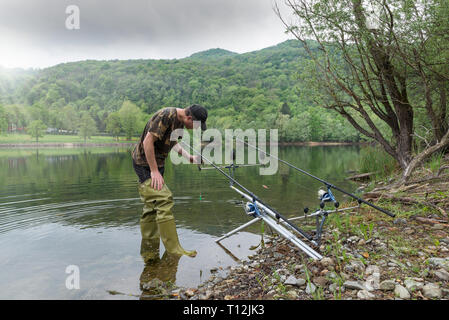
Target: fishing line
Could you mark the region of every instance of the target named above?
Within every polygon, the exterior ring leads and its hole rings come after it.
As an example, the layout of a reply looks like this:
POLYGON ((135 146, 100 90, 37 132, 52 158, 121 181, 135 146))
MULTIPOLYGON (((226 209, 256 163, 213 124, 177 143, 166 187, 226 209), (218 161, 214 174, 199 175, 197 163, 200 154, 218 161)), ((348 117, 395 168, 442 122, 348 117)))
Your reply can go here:
POLYGON ((395 215, 387 210, 379 207, 365 200, 334 185, 324 180, 313 175, 306 171, 295 166, 288 162, 268 153, 257 147, 242 140, 237 137, 235 137, 237 141, 239 141, 253 148, 262 152, 266 155, 273 158, 286 165, 312 178, 325 184, 328 189, 332 188, 341 192, 349 196, 358 201, 359 204, 363 203, 373 208, 390 216, 391 217, 395 217, 395 215))

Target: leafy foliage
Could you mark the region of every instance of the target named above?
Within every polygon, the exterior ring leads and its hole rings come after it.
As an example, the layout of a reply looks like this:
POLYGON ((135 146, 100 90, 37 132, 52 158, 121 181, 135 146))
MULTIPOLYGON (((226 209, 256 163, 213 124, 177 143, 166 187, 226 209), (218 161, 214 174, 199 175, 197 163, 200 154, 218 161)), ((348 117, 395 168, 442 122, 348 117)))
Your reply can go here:
POLYGON ((208 128, 278 128, 280 137, 285 141, 358 141, 361 137, 354 129, 346 125, 342 117, 320 107, 313 99, 313 89, 306 80, 309 76, 309 70, 304 66, 311 65, 301 44, 295 40, 289 40, 278 45, 249 53, 239 54, 220 49, 213 49, 197 53, 187 58, 170 60, 136 60, 86 61, 67 63, 32 72, 2 86, 2 74, 0 74, 0 86, 7 95, 1 94, 0 99, 10 114, 14 114, 16 108, 24 119, 8 116, 7 123, 23 121, 16 128, 38 119, 50 127, 72 131, 77 130, 82 114, 87 112, 94 121, 98 131, 118 135, 118 129, 127 136, 139 134, 150 115, 162 107, 173 106, 184 108, 194 103, 203 104, 209 111, 208 128), (117 112, 120 116, 120 124, 112 115, 117 112))

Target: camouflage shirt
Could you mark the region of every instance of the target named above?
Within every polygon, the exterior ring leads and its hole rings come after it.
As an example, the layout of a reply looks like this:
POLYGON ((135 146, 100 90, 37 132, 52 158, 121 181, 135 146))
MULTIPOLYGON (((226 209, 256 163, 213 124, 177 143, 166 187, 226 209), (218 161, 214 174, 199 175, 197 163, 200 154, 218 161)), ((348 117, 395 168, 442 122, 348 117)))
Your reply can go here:
POLYGON ((149 167, 145 154, 143 146, 143 142, 148 132, 152 134, 155 139, 154 144, 155 156, 158 167, 163 167, 168 154, 177 141, 170 141, 171 133, 176 129, 183 128, 183 123, 178 120, 177 115, 176 108, 173 107, 169 108, 164 108, 156 112, 148 122, 145 127, 140 139, 140 142, 137 144, 132 152, 132 158, 137 165, 149 167))

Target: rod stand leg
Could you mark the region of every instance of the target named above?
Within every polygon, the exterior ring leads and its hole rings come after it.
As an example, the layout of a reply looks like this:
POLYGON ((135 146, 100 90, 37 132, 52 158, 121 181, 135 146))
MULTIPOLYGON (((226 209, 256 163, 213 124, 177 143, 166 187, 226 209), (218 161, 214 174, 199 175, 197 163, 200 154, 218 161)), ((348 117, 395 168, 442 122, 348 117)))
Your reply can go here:
POLYGON ((215 240, 217 243, 224 239, 229 237, 234 234, 242 230, 255 223, 256 222, 260 221, 262 219, 259 217, 257 217, 252 220, 246 223, 231 231, 219 238, 220 239, 215 240))

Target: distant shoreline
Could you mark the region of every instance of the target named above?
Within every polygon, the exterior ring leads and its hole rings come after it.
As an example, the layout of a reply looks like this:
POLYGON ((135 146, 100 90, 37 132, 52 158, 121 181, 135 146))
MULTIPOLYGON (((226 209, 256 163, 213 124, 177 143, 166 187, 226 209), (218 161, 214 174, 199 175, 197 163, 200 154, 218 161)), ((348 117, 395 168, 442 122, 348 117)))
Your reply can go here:
POLYGON ((89 147, 128 147, 133 146, 137 143, 124 142, 122 143, 14 143, 0 144, 0 148, 26 148, 47 147, 61 147, 66 148, 89 147))
MULTIPOLYGON (((130 147, 134 146, 138 142, 98 143, 51 143, 8 143, 0 144, 0 148, 29 148, 52 147, 72 148, 83 147, 130 147)), ((279 142, 278 145, 283 146, 335 146, 358 145, 365 145, 370 143, 368 142, 279 142)))

